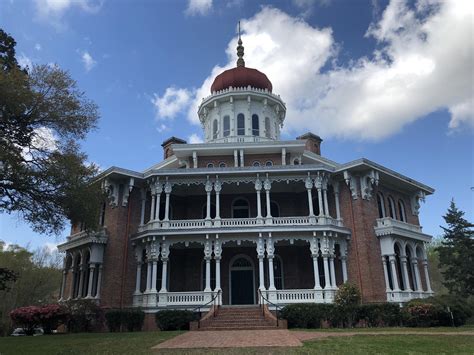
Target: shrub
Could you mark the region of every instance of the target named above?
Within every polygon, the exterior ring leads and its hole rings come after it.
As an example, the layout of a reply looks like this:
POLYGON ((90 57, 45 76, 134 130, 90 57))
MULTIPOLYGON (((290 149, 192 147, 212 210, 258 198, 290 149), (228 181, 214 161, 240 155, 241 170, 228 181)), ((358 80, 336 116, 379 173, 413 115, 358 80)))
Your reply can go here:
POLYGON ((23 328, 24 328, 27 335, 33 335, 34 329, 41 326, 46 334, 51 334, 53 329, 56 329, 60 324, 65 323, 68 316, 68 313, 66 309, 60 305, 56 304, 49 304, 51 305, 39 306, 30 306, 18 308, 10 312, 10 316, 13 322, 23 328))
POLYGON ((280 316, 288 321, 288 328, 320 328, 322 322, 331 319, 331 316, 334 312, 335 306, 331 304, 295 304, 286 306, 282 310, 280 316))
POLYGON ((132 309, 121 309, 110 310, 105 313, 105 316, 108 328, 110 331, 115 332, 123 330, 134 331, 139 331, 142 329, 145 315, 141 309, 130 308, 132 309))
POLYGON ((26 306, 28 307, 23 307, 15 309, 10 312, 10 317, 15 324, 18 325, 24 329, 27 335, 33 335, 34 329, 40 325, 39 311, 40 307, 36 306, 26 306))
POLYGON ((53 330, 57 328, 61 324, 65 324, 69 316, 68 312, 66 308, 58 304, 51 304, 39 308, 39 317, 40 323, 43 329, 45 334, 51 334, 53 330))
POLYGON ((379 304, 367 304, 359 305, 357 309, 356 320, 366 322, 367 326, 372 327, 395 326, 400 325, 401 319, 401 310, 398 304, 390 303, 383 303, 379 304))
POLYGON ((341 285, 337 291, 335 297, 334 302, 336 306, 335 311, 332 317, 331 323, 335 324, 339 324, 343 326, 353 327, 355 324, 355 320, 357 312, 357 308, 360 303, 361 295, 359 289, 355 286, 346 282, 345 284, 341 285))
POLYGON ((93 300, 70 300, 64 303, 64 304, 69 314, 69 319, 67 323, 68 331, 75 332, 87 332, 101 330, 104 324, 104 310, 93 300))
POLYGON ((404 307, 402 312, 404 324, 411 327, 428 327, 435 326, 439 325, 440 309, 433 304, 425 303, 410 303, 404 307))
POLYGON ((196 320, 196 316, 193 312, 189 311, 181 310, 163 310, 156 313, 156 324, 160 330, 189 330, 189 323, 194 320, 196 320))

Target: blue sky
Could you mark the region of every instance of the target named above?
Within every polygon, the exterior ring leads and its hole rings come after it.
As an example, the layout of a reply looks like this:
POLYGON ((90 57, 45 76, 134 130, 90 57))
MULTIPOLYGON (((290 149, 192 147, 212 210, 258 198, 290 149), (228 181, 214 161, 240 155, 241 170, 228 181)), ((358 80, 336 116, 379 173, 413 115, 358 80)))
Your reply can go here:
MULTIPOLYGON (((196 106, 204 94, 208 95, 213 76, 235 64, 236 24, 241 19, 246 63, 266 73, 288 106, 283 138, 290 139, 309 130, 323 137, 323 156, 342 163, 362 157, 370 159, 435 188, 436 192, 422 205, 420 217, 425 232, 436 236, 441 234, 439 226, 451 198, 474 220, 474 187, 473 42, 473 6, 469 1, 437 2, 347 0, 239 1, 170 1, 11 0, 0 2, 0 26, 17 40, 17 56, 22 64, 39 63, 55 63, 67 70, 86 94, 99 105, 101 117, 98 129, 90 134, 82 145, 90 160, 105 168, 114 165, 141 171, 162 159, 161 142, 173 134, 196 143, 202 138, 201 129, 197 123, 196 106)), ((14 215, 0 215, 0 240, 34 247, 62 240, 68 231, 60 237, 36 235, 14 215)))

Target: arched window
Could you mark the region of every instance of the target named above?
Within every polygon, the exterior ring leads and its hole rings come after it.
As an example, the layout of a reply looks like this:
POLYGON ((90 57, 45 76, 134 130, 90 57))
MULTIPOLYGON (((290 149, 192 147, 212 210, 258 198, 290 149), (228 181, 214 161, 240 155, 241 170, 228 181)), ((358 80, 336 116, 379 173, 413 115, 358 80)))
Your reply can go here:
POLYGON ((250 216, 249 209, 249 205, 247 200, 240 198, 236 200, 235 200, 233 204, 232 205, 232 218, 249 218, 250 216))
POLYGON ((207 166, 207 168, 214 168, 214 164, 212 163, 208 163, 207 166))
POLYGON ((265 117, 265 135, 267 138, 271 138, 271 134, 270 121, 269 117, 265 117))
POLYGON ((390 196, 388 196, 389 208, 389 216, 394 219, 396 219, 396 213, 395 204, 393 198, 390 196))
POLYGON ((218 135, 218 122, 216 118, 213 122, 213 139, 217 139, 218 135))
POLYGON ((253 114, 252 117, 252 135, 254 136, 258 136, 260 135, 259 124, 259 117, 257 114, 253 114))
POLYGON ((385 213, 384 198, 381 192, 377 193, 377 204, 378 208, 379 218, 383 218, 386 217, 385 213))
POLYGON ((400 257, 401 253, 399 244, 395 243, 394 249, 396 262, 396 275, 394 275, 394 279, 395 277, 397 278, 400 289, 405 290, 406 290, 406 286, 402 275, 403 275, 402 267, 400 257))
POLYGON ((226 137, 230 135, 230 118, 227 114, 223 119, 223 136, 226 137))
POLYGON ((399 213, 400 219, 401 221, 406 222, 407 222, 404 202, 402 200, 398 200, 399 213))
POLYGON ((244 114, 240 113, 239 113, 237 117, 237 134, 240 135, 245 135, 245 118, 244 114))
POLYGON ((255 161, 251 164, 255 167, 260 167, 261 166, 259 161, 255 161))
POLYGON ((321 213, 319 206, 319 202, 317 197, 314 197, 312 203, 313 201, 313 209, 316 216, 319 216, 321 213))
POLYGON ((273 162, 270 160, 266 162, 265 165, 266 166, 273 166, 273 162))
POLYGON ((301 162, 301 160, 299 158, 295 158, 293 161, 293 165, 302 165, 301 162))
POLYGON ((282 258, 278 255, 274 255, 273 263, 274 273, 274 280, 275 288, 280 290, 285 288, 284 287, 283 268, 282 258))
POLYGON ((220 162, 219 165, 220 168, 225 168, 226 167, 226 163, 224 162, 220 162))

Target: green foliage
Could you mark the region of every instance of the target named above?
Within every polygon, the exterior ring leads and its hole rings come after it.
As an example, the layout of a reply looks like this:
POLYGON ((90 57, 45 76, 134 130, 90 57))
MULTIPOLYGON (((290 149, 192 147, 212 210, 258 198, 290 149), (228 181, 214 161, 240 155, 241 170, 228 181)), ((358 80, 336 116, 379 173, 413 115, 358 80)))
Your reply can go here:
POLYGON ((474 295, 474 225, 464 218, 464 212, 458 209, 453 200, 447 213, 443 217, 448 227, 442 227, 444 231, 442 245, 438 247, 440 265, 443 270, 443 275, 445 280, 444 284, 450 293, 466 297, 474 295))
POLYGON ((369 327, 377 327, 396 326, 400 325, 401 319, 401 310, 399 304, 389 303, 381 303, 379 304, 362 304, 357 307, 357 311, 356 318, 357 322, 363 321, 369 327))
POLYGON ((57 301, 61 279, 61 273, 56 260, 57 253, 53 254, 40 249, 33 252, 16 245, 11 245, 6 248, 4 243, 0 240, 0 267, 8 269, 17 274, 17 280, 10 284, 10 289, 0 290, 0 336, 5 335, 11 330, 9 314, 13 309, 26 306, 50 304, 57 301))
POLYGON ((57 304, 49 304, 51 305, 39 306, 30 306, 18 308, 10 312, 10 317, 15 324, 25 329, 26 335, 33 335, 35 327, 42 327, 45 334, 51 334, 53 330, 57 328, 60 324, 64 324, 69 315, 65 307, 57 304))
POLYGON ((104 318, 104 310, 93 300, 87 300, 70 300, 64 303, 65 306, 69 315, 69 319, 67 323, 67 329, 71 332, 85 332, 98 331, 103 329, 105 319, 104 318))
POLYGON ((402 313, 403 321, 404 325, 411 327, 431 327, 440 325, 439 320, 440 316, 440 312, 444 312, 433 304, 425 303, 411 303, 403 308, 402 313))
POLYGON ((189 323, 197 319, 197 316, 193 312, 184 310, 163 310, 156 313, 156 323, 159 329, 164 331, 173 330, 189 330, 189 323))
POLYGON ((352 327, 355 325, 355 319, 357 311, 357 308, 360 303, 361 299, 361 295, 359 289, 355 286, 349 283, 345 283, 339 287, 336 293, 334 301, 336 307, 332 321, 333 324, 342 324, 343 326, 352 327))
POLYGON ((438 247, 441 246, 441 238, 437 238, 432 240, 430 244, 427 245, 426 250, 429 272, 431 287, 435 294, 439 295, 448 293, 448 289, 444 285, 444 279, 440 265, 438 247))
POLYGON ((101 195, 98 191, 98 187, 91 183, 97 173, 97 167, 87 163, 87 157, 78 149, 77 140, 85 138, 86 134, 95 127, 98 116, 97 106, 85 97, 69 74, 58 67, 45 65, 35 66, 27 71, 18 67, 15 57, 15 40, 0 30, 0 74, 0 172, 0 213, 18 213, 35 231, 43 233, 59 233, 69 218, 73 223, 83 221, 88 228, 93 229, 97 226, 101 195))
POLYGON ((134 331, 140 331, 143 326, 145 314, 141 309, 131 308, 133 309, 115 309, 107 311, 105 315, 107 326, 111 332, 115 332, 122 331, 126 330, 131 332, 134 331))
POLYGON ((6 291, 10 290, 11 286, 11 283, 15 282, 17 279, 17 275, 18 274, 13 271, 6 268, 0 267, 0 291, 6 291))
POLYGON ((281 317, 287 320, 289 328, 321 328, 323 321, 329 321, 334 316, 335 306, 332 304, 311 304, 295 304, 284 307, 281 312, 281 317))

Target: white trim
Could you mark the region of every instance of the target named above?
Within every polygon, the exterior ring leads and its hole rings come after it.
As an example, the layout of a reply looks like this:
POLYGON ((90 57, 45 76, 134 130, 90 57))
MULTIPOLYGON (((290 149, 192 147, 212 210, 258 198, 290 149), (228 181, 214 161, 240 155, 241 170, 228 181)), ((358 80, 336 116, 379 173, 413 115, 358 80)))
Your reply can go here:
POLYGON ((229 262, 229 305, 232 305, 232 271, 235 270, 252 270, 252 286, 253 304, 256 304, 255 287, 255 265, 253 262, 252 258, 245 254, 238 254, 231 258, 229 262), (249 261, 252 266, 250 267, 233 267, 233 263, 240 258, 243 258, 249 261))

